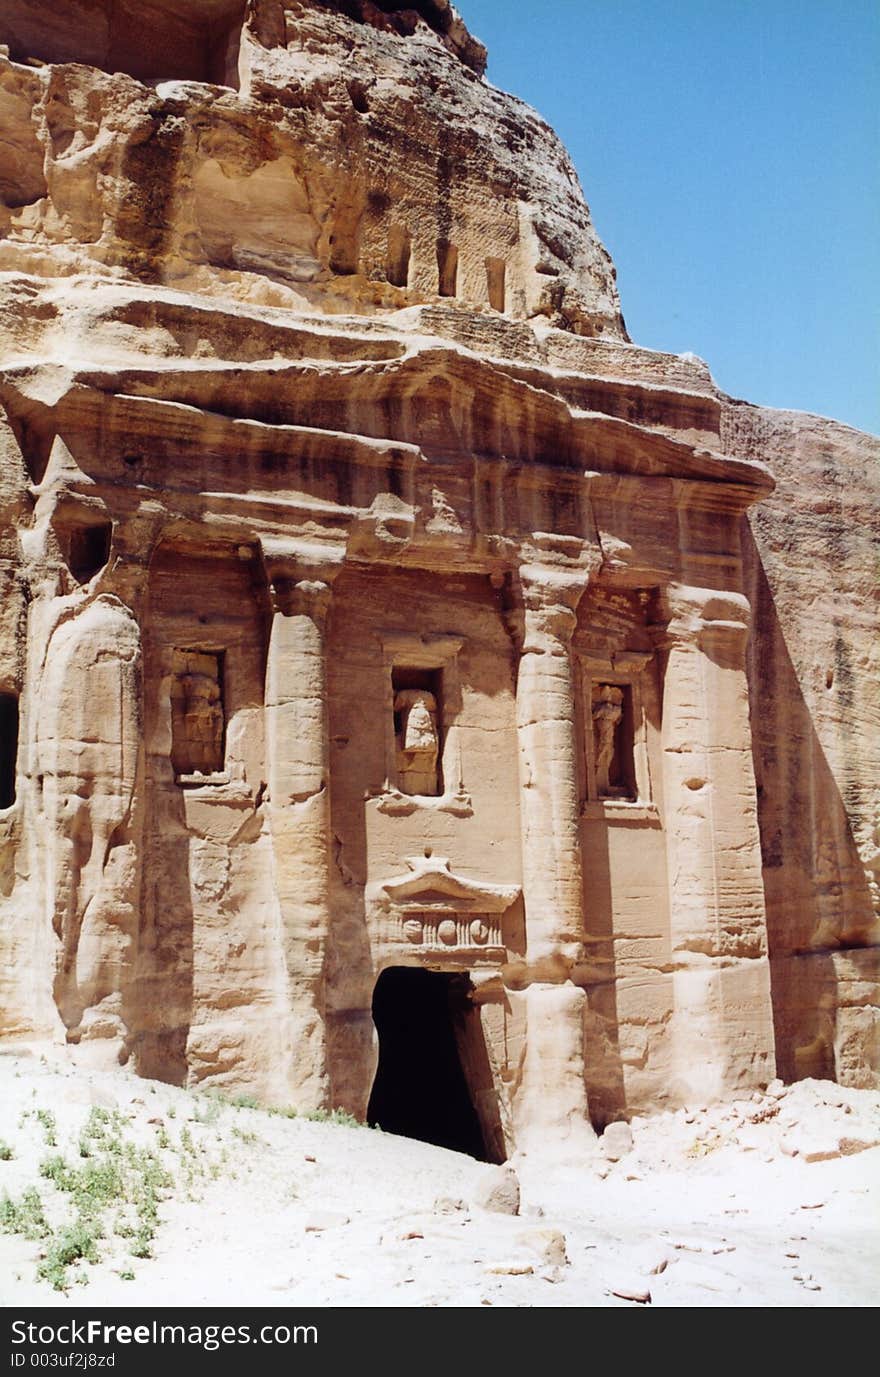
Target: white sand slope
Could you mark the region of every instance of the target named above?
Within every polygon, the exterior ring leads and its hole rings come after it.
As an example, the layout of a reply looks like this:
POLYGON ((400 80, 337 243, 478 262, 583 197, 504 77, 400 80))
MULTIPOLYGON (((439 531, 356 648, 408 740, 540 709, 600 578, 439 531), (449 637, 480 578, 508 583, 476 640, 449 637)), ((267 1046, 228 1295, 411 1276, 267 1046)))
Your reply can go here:
POLYGON ((19 1203, 28 1187, 39 1190, 47 1235, 0 1234, 0 1298, 5 1306, 150 1305, 491 1306, 869 1306, 876 1305, 880 1255, 880 1094, 812 1081, 722 1108, 681 1111, 633 1124, 634 1147, 616 1162, 606 1160, 600 1139, 594 1159, 576 1164, 520 1156, 513 1163, 522 1186, 519 1216, 490 1212, 476 1203, 500 1171, 451 1152, 359 1127, 291 1119, 225 1104, 118 1072, 90 1072, 19 1051, 0 1057, 0 1137, 13 1155, 0 1162, 0 1195, 19 1203), (60 1271, 69 1289, 58 1291, 36 1273, 75 1216, 76 1189, 106 1162, 118 1162, 123 1201, 85 1202, 96 1262, 75 1261, 60 1271), (162 1164, 156 1222, 139 1258, 138 1175, 145 1163, 162 1164))

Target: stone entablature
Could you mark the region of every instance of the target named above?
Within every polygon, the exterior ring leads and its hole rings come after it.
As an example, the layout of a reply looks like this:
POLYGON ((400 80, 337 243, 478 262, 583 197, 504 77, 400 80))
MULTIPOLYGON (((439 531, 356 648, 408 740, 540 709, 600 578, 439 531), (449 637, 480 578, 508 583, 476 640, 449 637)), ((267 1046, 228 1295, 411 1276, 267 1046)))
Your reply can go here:
MULTIPOLYGON (((98 19, 86 66, 66 64, 70 31, 55 13, 43 28, 30 0, 14 0, 12 56, 0 58, 0 104, 16 134, 0 151, 0 256, 4 357, 0 386, 0 1034, 66 1040, 79 1056, 132 1062, 144 1075, 250 1089, 272 1103, 366 1111, 378 1059, 372 999, 388 968, 417 966, 454 982, 463 1066, 492 1152, 554 1143, 580 1153, 607 1120, 747 1090, 771 1080, 780 1036, 789 1068, 840 1067, 860 1084, 875 1076, 876 866, 852 915, 843 911, 856 886, 845 811, 814 827, 820 888, 807 904, 789 834, 755 784, 751 709, 767 778, 776 758, 747 677, 751 615, 743 572, 744 515, 774 490, 765 451, 697 360, 637 349, 626 341, 611 270, 563 152, 537 116, 478 80, 479 54, 446 3, 350 16, 302 0, 293 24, 275 4, 199 0, 188 17, 155 0, 157 61, 183 64, 164 80, 129 43, 131 6, 87 0, 98 19), (808 919, 767 931, 777 852, 808 919), (805 1010, 788 957, 807 951, 818 1006, 805 1010), (223 42, 203 47, 210 16, 223 22, 223 42), (509 141, 521 124, 531 157, 509 141)), ((747 539, 748 582, 765 630, 772 611, 747 539)), ((799 798, 812 777, 788 742, 799 798)), ((862 845, 874 858, 873 821, 857 818, 862 845)), ((836 668, 852 701, 852 664, 836 668)))

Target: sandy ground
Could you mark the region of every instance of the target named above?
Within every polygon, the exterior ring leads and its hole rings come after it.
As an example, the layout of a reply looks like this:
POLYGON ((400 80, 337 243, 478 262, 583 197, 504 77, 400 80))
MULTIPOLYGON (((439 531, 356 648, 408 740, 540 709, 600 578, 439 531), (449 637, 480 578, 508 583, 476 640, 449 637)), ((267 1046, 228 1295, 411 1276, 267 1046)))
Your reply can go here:
POLYGON ((577 1164, 520 1156, 513 1163, 521 1185, 520 1215, 491 1212, 477 1203, 502 1171, 451 1152, 359 1127, 286 1118, 142 1080, 123 1072, 90 1072, 20 1051, 0 1057, 0 1155, 0 1219, 4 1195, 16 1202, 29 1187, 39 1190, 48 1233, 38 1239, 0 1232, 0 1299, 5 1306, 476 1306, 855 1307, 876 1305, 880 1262, 880 1094, 812 1081, 720 1108, 696 1108, 633 1122, 633 1150, 609 1163, 599 1141, 594 1159, 577 1164), (146 1158, 133 1156, 138 1147, 165 1173, 148 1257, 132 1258, 131 1206, 107 1202, 92 1217, 96 1262, 75 1261, 63 1270, 66 1291, 37 1278, 38 1268, 76 1213, 69 1182, 39 1174, 47 1160, 74 1170, 117 1154, 131 1192, 146 1158))

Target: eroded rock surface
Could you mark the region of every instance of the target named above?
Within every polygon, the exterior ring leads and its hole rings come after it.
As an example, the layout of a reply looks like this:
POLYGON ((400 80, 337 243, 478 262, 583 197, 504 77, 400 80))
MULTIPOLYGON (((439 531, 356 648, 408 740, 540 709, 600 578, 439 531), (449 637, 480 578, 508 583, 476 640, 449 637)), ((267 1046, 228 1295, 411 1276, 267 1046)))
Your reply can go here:
POLYGON ((343 1110, 499 1163, 515 1148, 582 1160, 601 1128, 665 1106, 714 1103, 785 1075, 876 1084, 877 712, 870 546, 877 445, 832 423, 732 404, 698 360, 642 350, 626 339, 611 268, 562 147, 535 113, 482 80, 483 50, 448 4, 194 3, 44 5, 14 0, 0 26, 0 110, 9 133, 0 146, 0 400, 0 1033, 66 1041, 80 1058, 127 1062, 146 1076, 246 1090, 271 1103, 343 1110))

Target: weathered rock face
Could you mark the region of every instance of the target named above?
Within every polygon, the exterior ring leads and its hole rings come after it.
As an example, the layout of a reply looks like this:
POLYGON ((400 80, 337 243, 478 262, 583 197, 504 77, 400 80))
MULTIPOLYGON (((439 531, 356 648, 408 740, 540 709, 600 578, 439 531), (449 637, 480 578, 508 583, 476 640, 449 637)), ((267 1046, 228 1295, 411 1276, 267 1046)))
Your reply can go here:
POLYGON ((811 418, 788 418, 729 403, 699 361, 643 351, 626 341, 610 268, 562 148, 533 112, 481 81, 483 52, 448 5, 217 3, 128 5, 41 6, 19 0, 3 9, 0 103, 11 136, 0 145, 2 334, 0 508, 0 1033, 65 1038, 79 1055, 131 1061, 146 1076, 250 1088, 272 1103, 329 1104, 501 1161, 513 1145, 582 1152, 596 1127, 660 1105, 711 1100, 773 1078, 830 1072, 862 1084, 876 1076, 870 959, 877 907, 868 621, 863 607, 871 489, 845 466, 871 443, 811 418), (800 551, 833 614, 817 618, 802 598, 800 551), (816 525, 848 542, 842 559, 817 562, 816 525), (826 523, 829 492, 864 514, 826 523), (825 463, 820 487, 799 483, 804 463, 825 463))
POLYGON ((11 57, 0 69, 0 114, 13 135, 0 149, 0 268, 56 277, 85 273, 159 284, 289 309, 366 313, 447 296, 522 318, 540 314, 580 333, 623 336, 612 264, 593 231, 571 163, 552 131, 527 106, 480 80, 485 54, 444 0, 401 9, 389 4, 195 0, 183 7, 168 0, 81 0, 75 5, 45 5, 39 0, 11 0, 0 23, 11 57))
POLYGON ((727 409, 724 432, 737 453, 770 456, 778 488, 752 515, 744 544, 746 587, 754 612, 754 633, 748 661, 779 1070, 788 1079, 835 1076, 853 1086, 875 1085, 880 1057, 877 995, 880 898, 880 628, 877 603, 878 511, 880 507, 880 444, 874 439, 822 418, 736 405, 727 409))

